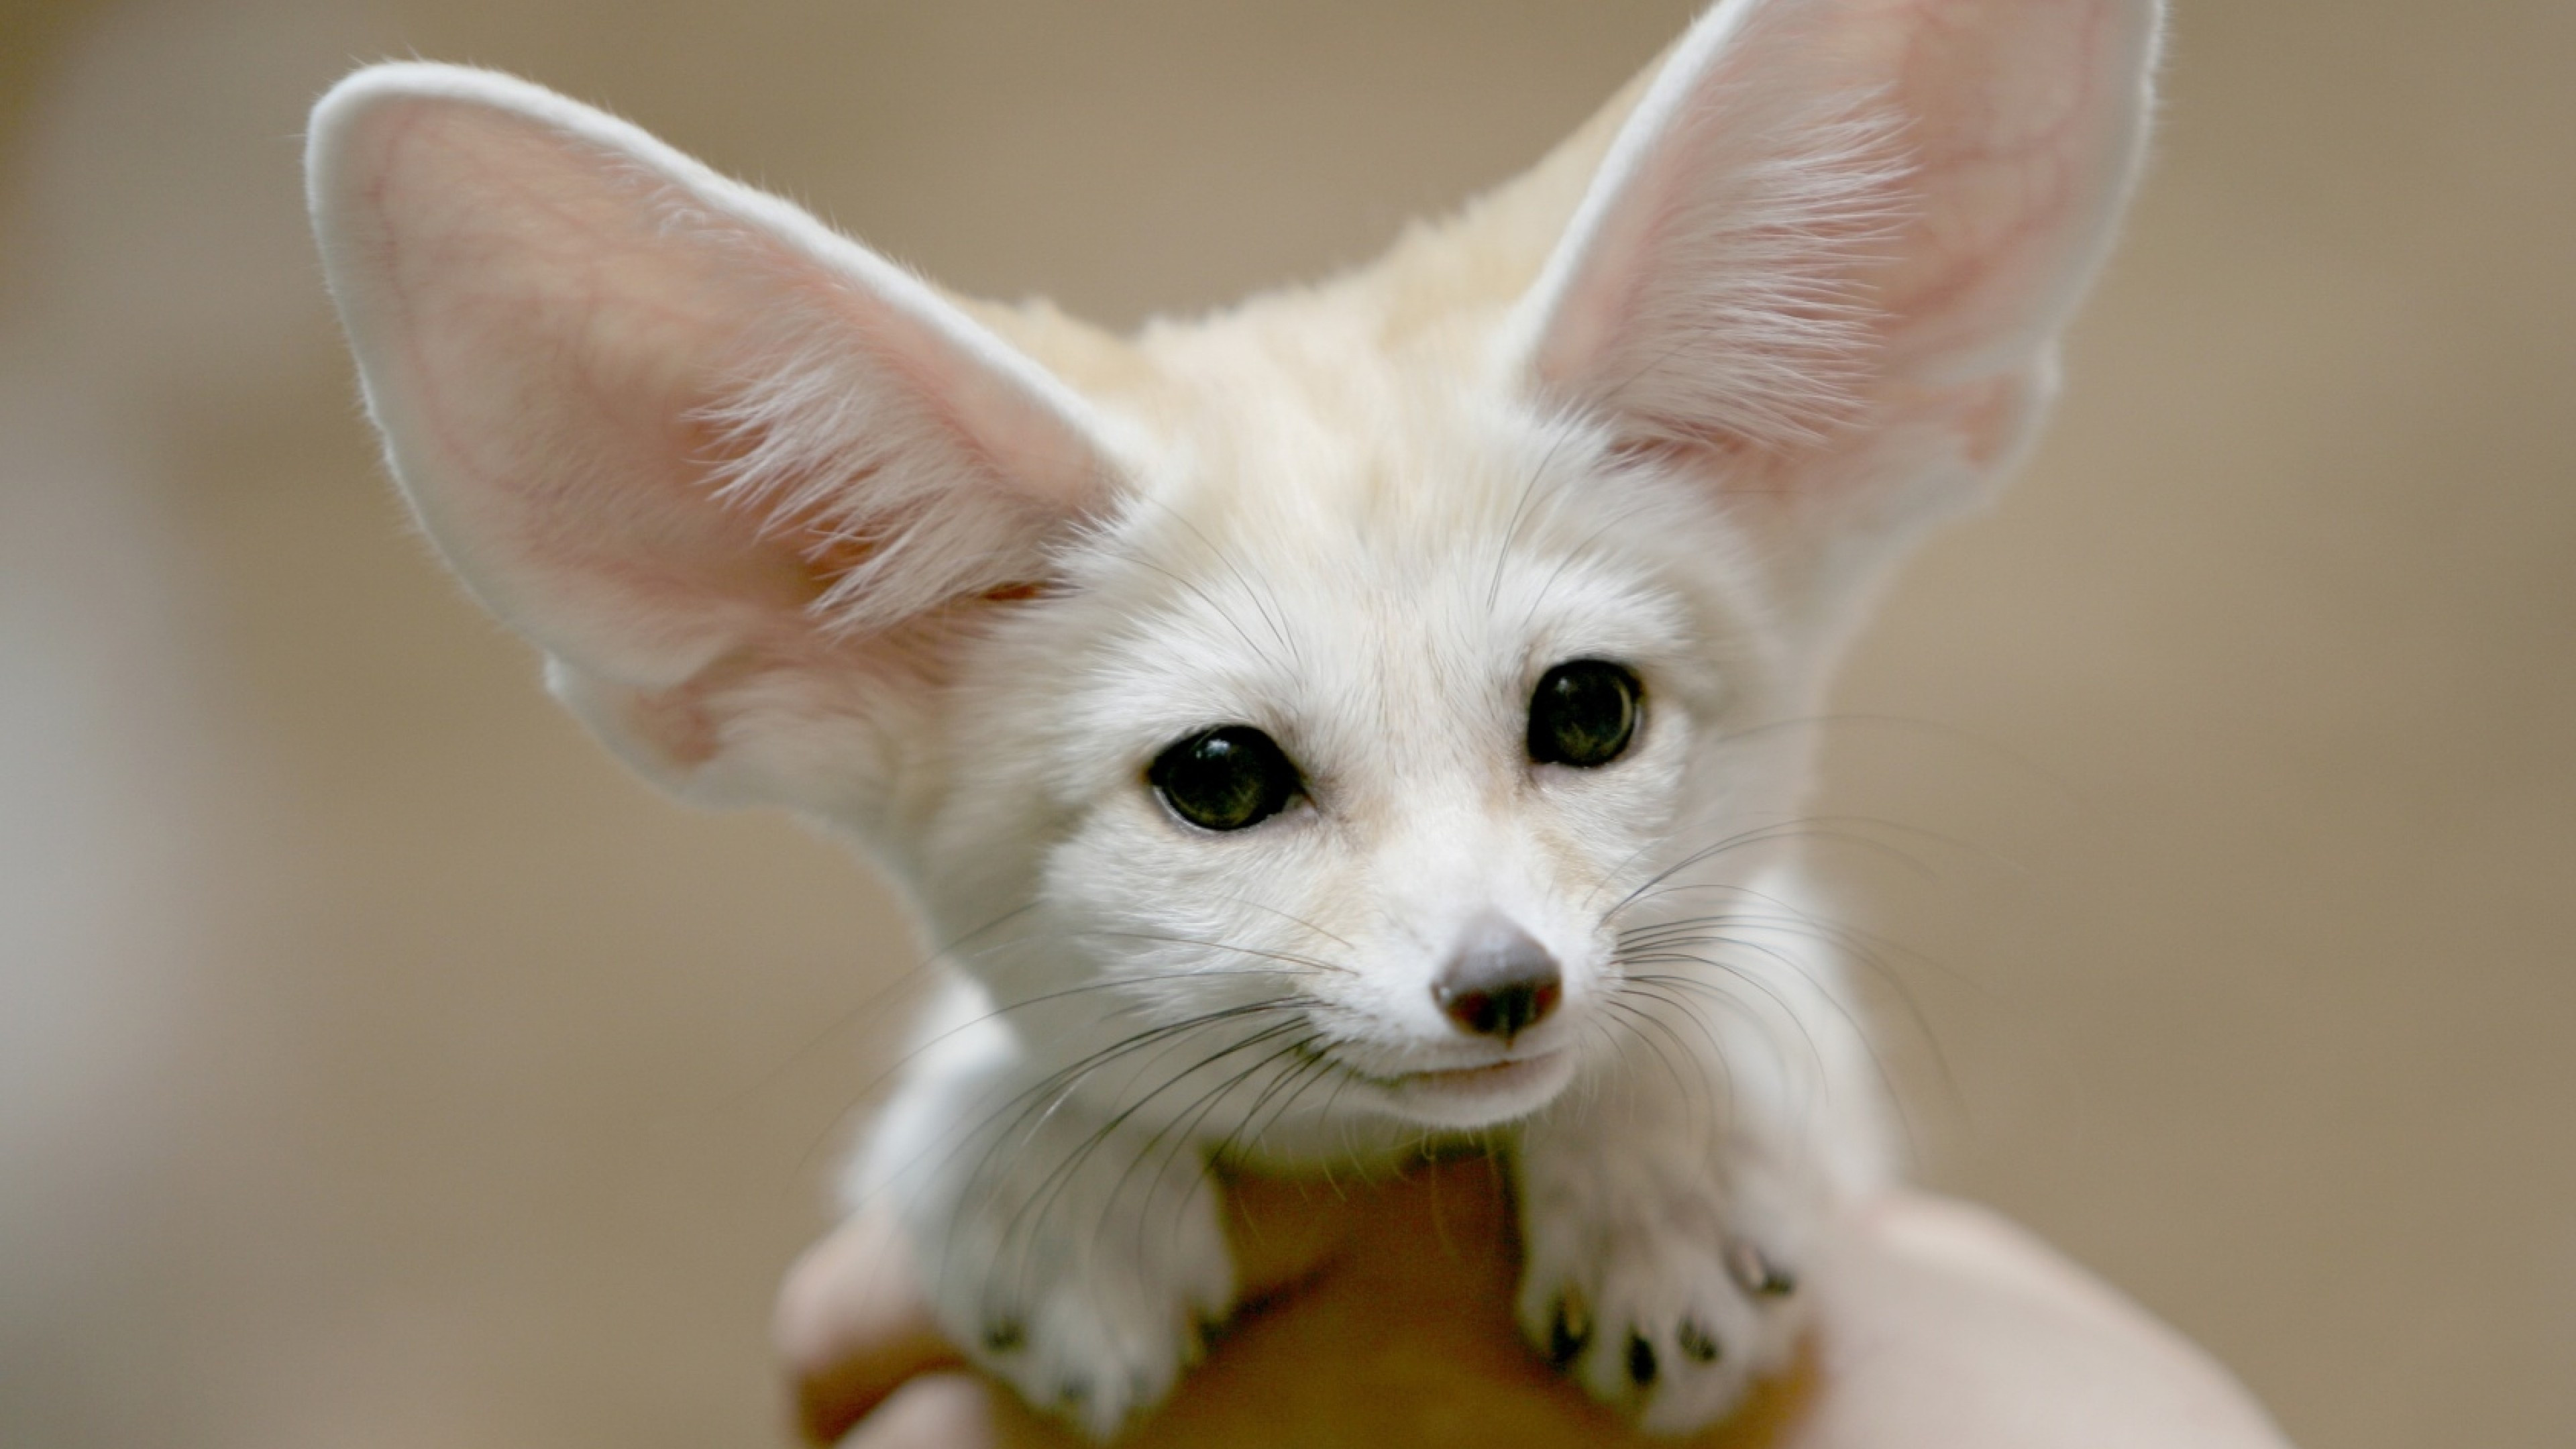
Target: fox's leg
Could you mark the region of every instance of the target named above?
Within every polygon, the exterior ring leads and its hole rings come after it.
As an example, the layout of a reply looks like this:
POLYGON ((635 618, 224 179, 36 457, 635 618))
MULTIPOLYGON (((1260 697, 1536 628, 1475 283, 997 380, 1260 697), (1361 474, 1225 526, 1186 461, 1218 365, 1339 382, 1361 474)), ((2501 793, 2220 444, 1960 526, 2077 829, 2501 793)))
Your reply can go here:
POLYGON ((1214 1185, 1196 1143, 1125 1122, 1065 1092, 1065 1076, 1021 1059, 998 1032, 981 1041, 971 1032, 940 1043, 889 1107, 856 1170, 854 1193, 891 1201, 911 1240, 922 1282, 943 1330, 983 1368, 1013 1384, 1032 1405, 1061 1414, 1102 1439, 1165 1396, 1199 1349, 1200 1325, 1223 1319, 1235 1288, 1214 1185))
POLYGON ((1805 1323, 1798 1279, 1826 1203, 1797 1173, 1749 1152, 1711 1151, 1704 1136, 1680 1136, 1624 1115, 1566 1113, 1527 1132, 1517 1167, 1526 1255, 1517 1311, 1524 1333, 1601 1400, 1630 1409, 1649 1430, 1683 1433, 1714 1421, 1736 1405, 1749 1382, 1785 1367, 1805 1323))
POLYGON ((1814 940, 1787 937, 1701 981, 1664 966, 1632 1005, 1633 1042, 1601 1079, 1585 1085, 1524 1127, 1515 1164, 1526 1256, 1517 1307, 1523 1331, 1601 1400, 1628 1408, 1652 1431, 1686 1432, 1723 1417, 1753 1380, 1785 1368, 1806 1325, 1800 1280, 1832 1214, 1883 1179, 1878 1082, 1850 1013, 1836 1000, 1832 961, 1818 959, 1814 940))

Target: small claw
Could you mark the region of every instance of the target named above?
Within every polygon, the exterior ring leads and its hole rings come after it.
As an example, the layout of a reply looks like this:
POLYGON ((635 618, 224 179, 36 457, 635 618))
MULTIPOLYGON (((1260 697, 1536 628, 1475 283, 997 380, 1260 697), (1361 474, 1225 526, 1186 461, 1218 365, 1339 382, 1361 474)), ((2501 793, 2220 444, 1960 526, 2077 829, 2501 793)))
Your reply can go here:
POLYGON ((1795 1291, 1798 1282, 1793 1272, 1771 1260, 1762 1250, 1748 1241, 1738 1240, 1727 1249, 1726 1260, 1730 1274, 1747 1294, 1772 1297, 1787 1296, 1795 1291))
POLYGON ((1695 1320, 1686 1317, 1678 1324, 1675 1337, 1677 1347, 1687 1357, 1701 1364, 1713 1363, 1721 1357, 1722 1348, 1717 1338, 1695 1320))
POLYGON ((1636 1386, 1642 1389, 1651 1385, 1658 1374, 1657 1356, 1653 1345, 1641 1335, 1632 1332, 1627 1348, 1626 1365, 1629 1377, 1636 1386))
POLYGON ((1552 1362, 1560 1368, 1572 1362, 1588 1343, 1592 1330, 1588 1312, 1578 1293, 1570 1289, 1555 1305, 1549 1333, 1549 1354, 1552 1362))

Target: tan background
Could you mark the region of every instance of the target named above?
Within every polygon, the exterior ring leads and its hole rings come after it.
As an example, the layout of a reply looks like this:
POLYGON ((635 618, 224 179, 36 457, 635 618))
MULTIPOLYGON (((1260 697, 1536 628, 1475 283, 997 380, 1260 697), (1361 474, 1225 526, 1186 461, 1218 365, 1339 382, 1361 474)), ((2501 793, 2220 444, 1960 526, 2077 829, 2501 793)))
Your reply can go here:
MULTIPOLYGON (((410 53, 504 65, 613 106, 721 166, 784 189, 956 286, 1009 296, 1036 290, 1118 323, 1366 256, 1407 213, 1453 200, 1533 156, 1679 27, 1680 0, 1389 3, 414 3, 11 0, 0 23, 0 1248, 0 1443, 16 1446, 760 1445, 776 1421, 762 1322, 774 1274, 820 1222, 818 1180, 885 1057, 910 946, 876 886, 779 820, 687 816, 625 779, 540 697, 529 656, 467 606, 406 534, 361 429, 299 216, 296 134, 308 100, 354 59, 410 53)), ((1924 1024, 1890 1014, 1933 1179, 2017 1212, 2220 1352, 2311 1446, 2576 1444, 2576 671, 2576 8, 2557 0, 2191 0, 2178 25, 2161 156, 2122 256, 2078 332, 2055 436, 2000 508, 1942 541, 1910 574, 1851 669, 1826 802, 1911 856, 1840 855, 1924 1024)))

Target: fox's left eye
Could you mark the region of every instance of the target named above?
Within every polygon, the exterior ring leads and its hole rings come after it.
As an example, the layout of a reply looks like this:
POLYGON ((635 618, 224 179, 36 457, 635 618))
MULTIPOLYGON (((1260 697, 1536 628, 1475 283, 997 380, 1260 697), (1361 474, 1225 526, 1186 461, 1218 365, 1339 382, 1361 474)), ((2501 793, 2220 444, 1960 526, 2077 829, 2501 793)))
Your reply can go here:
POLYGON ((1189 823, 1211 831, 1235 831, 1254 825, 1284 810, 1301 792, 1303 782, 1295 765, 1271 737, 1258 729, 1239 725, 1220 728, 1176 742, 1161 753, 1147 770, 1150 783, 1174 812, 1189 823))
POLYGON ((1534 691, 1529 708, 1527 747, 1532 761, 1588 768, 1605 765, 1619 757, 1633 740, 1642 690, 1636 676, 1625 667, 1608 661, 1585 659, 1560 664, 1545 672, 1534 691))

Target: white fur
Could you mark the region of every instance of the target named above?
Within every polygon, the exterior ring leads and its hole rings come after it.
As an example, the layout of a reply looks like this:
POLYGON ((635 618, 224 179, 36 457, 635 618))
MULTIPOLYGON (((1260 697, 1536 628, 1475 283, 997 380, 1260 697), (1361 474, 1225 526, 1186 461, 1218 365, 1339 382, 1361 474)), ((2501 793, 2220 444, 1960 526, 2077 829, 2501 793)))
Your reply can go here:
POLYGON ((360 71, 316 110, 311 191, 326 262, 395 471, 432 537, 480 597, 545 648, 556 692, 625 756, 684 794, 792 807, 862 840, 911 890, 954 981, 851 1183, 902 1213, 945 1326, 988 1367, 1103 1435, 1161 1396, 1235 1291, 1207 1173, 1220 1160, 1291 1171, 1377 1166, 1462 1134, 1511 1154, 1524 1213, 1523 1325, 1590 1389, 1666 1431, 1707 1423, 1794 1343, 1798 1297, 1757 1280, 1803 1264, 1827 1216, 1886 1172, 1867 1049, 1793 851, 1812 716, 1841 633, 1906 540, 2011 462, 2052 385, 2051 340, 2098 259, 2135 167, 2157 6, 2145 0, 1731 0, 1694 27, 1652 80, 1530 175, 1347 278, 1121 341, 1053 313, 957 304, 787 206, 717 177, 624 124, 504 76, 415 64, 360 71), (1219 835, 1182 823, 1147 786, 1145 768, 1171 742, 1228 724, 1267 731, 1301 766, 1307 797, 1254 828, 1219 835), (1457 1030, 1434 1003, 1432 978, 1471 925, 1500 915, 1555 956, 1563 1003, 1508 1045, 1457 1030), (1613 658, 1645 681, 1643 723, 1625 755, 1597 770, 1532 764, 1522 743, 1532 687, 1554 663, 1613 658))

